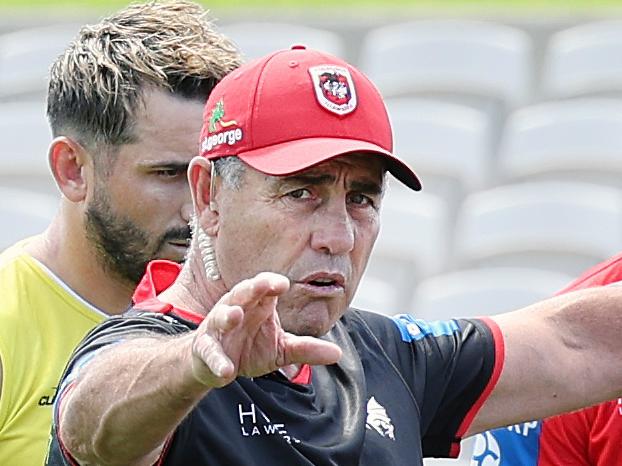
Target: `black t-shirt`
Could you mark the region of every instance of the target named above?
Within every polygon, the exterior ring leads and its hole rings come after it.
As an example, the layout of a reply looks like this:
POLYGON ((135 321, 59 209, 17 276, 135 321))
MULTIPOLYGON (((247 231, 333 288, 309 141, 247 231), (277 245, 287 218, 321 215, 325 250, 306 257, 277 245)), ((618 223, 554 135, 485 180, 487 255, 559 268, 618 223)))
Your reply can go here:
MULTIPOLYGON (((343 351, 342 359, 336 365, 312 367, 311 384, 294 384, 279 372, 256 378, 240 377, 224 388, 211 390, 182 422, 170 438, 159 464, 168 465, 348 465, 420 465, 424 456, 443 457, 457 455, 461 435, 467 428, 475 408, 480 406, 499 373, 501 361, 496 360, 494 328, 480 319, 440 322, 423 322, 406 315, 391 318, 351 308, 324 338, 339 345, 343 351)), ((125 316, 108 319, 89 334, 75 352, 63 377, 63 387, 75 374, 77 365, 83 364, 95 350, 137 334, 154 333, 175 335, 196 328, 196 324, 170 314, 146 313, 133 310, 125 316)), ((74 464, 64 456, 56 435, 57 413, 47 465, 74 464)))

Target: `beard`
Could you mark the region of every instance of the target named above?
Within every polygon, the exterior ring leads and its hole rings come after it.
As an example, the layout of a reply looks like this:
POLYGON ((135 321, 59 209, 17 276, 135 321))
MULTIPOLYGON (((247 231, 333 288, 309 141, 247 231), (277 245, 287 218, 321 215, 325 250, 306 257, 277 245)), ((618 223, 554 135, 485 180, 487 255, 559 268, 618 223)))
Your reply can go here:
POLYGON ((130 218, 114 213, 107 195, 100 186, 92 202, 86 210, 86 237, 95 248, 97 253, 97 259, 106 271, 130 283, 134 286, 138 284, 144 273, 148 262, 158 258, 160 252, 167 242, 173 240, 190 241, 190 226, 169 229, 157 238, 139 227, 130 218))

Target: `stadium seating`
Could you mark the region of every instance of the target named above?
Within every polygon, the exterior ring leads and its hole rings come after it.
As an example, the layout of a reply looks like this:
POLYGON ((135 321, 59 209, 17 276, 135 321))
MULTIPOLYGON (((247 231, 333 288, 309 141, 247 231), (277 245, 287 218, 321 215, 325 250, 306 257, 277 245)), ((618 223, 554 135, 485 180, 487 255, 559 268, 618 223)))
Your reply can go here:
POLYGON ((457 217, 454 235, 454 265, 460 268, 468 268, 472 266, 505 266, 541 268, 560 271, 573 275, 601 260, 622 250, 622 191, 616 188, 586 183, 558 182, 534 182, 512 185, 507 185, 471 194, 465 200, 457 217))
POLYGON ((573 280, 572 275, 539 269, 500 267, 485 268, 462 270, 434 276, 421 281, 416 287, 409 312, 418 318, 429 320, 446 320, 452 318, 492 315, 517 309, 549 297, 573 280))
POLYGON ((533 48, 531 39, 524 31, 497 23, 469 20, 418 20, 381 27, 369 31, 362 45, 359 63, 385 96, 409 93, 444 92, 460 94, 472 94, 500 99, 512 105, 518 105, 527 99, 531 91, 533 48))
POLYGON ((392 315, 406 312, 405 308, 401 307, 400 301, 400 292, 392 280, 373 276, 366 274, 362 278, 351 305, 358 309, 366 310, 388 315, 392 315))
POLYGON ((440 272, 444 267, 449 244, 450 220, 449 208, 446 202, 437 196, 421 192, 417 193, 403 191, 395 182, 391 184, 384 200, 381 212, 381 229, 365 274, 394 284, 398 292, 397 306, 402 309, 408 305, 414 284, 418 278, 431 275, 440 272))
POLYGON ((622 29, 622 20, 607 20, 586 23, 559 31, 551 37, 546 50, 543 68, 541 94, 545 97, 564 98, 590 94, 609 93, 613 92, 619 95, 622 91, 622 29))
POLYGON ((343 57, 345 53, 345 44, 339 34, 331 31, 295 24, 268 22, 237 22, 220 27, 222 32, 233 39, 248 60, 256 58, 280 49, 285 49, 295 44, 302 44, 308 47, 328 52, 339 57, 343 57))
POLYGON ((32 28, 28 28, 0 35, 0 99, 12 98, 32 95, 42 99, 47 89, 47 79, 49 67, 56 58, 67 46, 69 42, 78 32, 80 26, 73 24, 61 24, 32 28))
POLYGON ((498 170, 500 178, 506 182, 517 179, 540 178, 553 178, 582 180, 616 185, 622 187, 622 99, 584 98, 543 103, 523 108, 510 115, 505 126, 498 158, 498 170))
MULTIPOLYGON (((622 61, 617 59, 622 41, 622 21, 612 20, 578 24, 568 19, 547 24, 525 21, 458 19, 428 16, 376 17, 365 20, 330 18, 321 21, 284 14, 264 21, 258 16, 224 18, 221 29, 238 43, 248 59, 300 42, 345 57, 366 71, 383 92, 394 127, 396 152, 410 162, 423 180, 424 192, 406 194, 392 179, 385 199, 380 236, 355 303, 381 311, 409 309, 416 283, 478 267, 495 266, 541 268, 572 274, 621 249, 622 227, 618 186, 622 187, 622 92, 622 61), (487 100, 500 101, 504 112, 490 111, 487 100), (534 97, 556 100, 534 101, 534 97)), ((52 193, 56 191, 46 158, 50 136, 44 113, 45 74, 52 61, 79 29, 78 24, 40 26, 40 22, 0 35, 0 137, 4 143, 0 164, 0 187, 52 193)))
POLYGON ((387 107, 394 128, 396 153, 413 167, 421 178, 426 192, 437 193, 450 201, 461 196, 466 192, 482 189, 486 185, 492 162, 492 126, 487 113, 473 108, 449 102, 410 97, 387 99, 387 107))

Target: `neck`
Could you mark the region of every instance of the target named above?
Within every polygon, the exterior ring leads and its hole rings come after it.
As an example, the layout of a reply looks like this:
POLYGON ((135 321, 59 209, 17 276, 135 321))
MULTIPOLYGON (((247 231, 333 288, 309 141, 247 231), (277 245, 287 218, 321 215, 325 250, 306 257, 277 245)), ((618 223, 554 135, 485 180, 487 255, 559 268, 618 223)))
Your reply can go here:
POLYGON ((159 295, 159 299, 181 309, 187 310, 205 316, 225 293, 228 291, 221 279, 214 281, 207 278, 201 258, 197 251, 193 251, 189 256, 179 276, 171 287, 166 290, 159 295))
POLYGON ((82 219, 72 215, 62 204, 61 209, 46 231, 35 240, 28 248, 28 252, 47 267, 75 292, 87 301, 107 314, 119 314, 125 311, 130 304, 135 284, 113 276, 102 265, 98 259, 94 248, 85 236, 82 219))

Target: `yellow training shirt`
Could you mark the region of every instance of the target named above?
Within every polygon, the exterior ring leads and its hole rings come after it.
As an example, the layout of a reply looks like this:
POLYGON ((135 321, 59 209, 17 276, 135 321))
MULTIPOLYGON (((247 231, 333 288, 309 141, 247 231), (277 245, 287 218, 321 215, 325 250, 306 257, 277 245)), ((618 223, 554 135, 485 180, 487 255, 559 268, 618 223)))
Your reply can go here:
POLYGON ((72 291, 40 263, 23 250, 29 240, 23 240, 0 254, 0 359, 2 363, 2 387, 0 393, 0 466, 42 466, 46 453, 56 387, 65 365, 74 348, 88 331, 105 318, 104 314, 82 299, 72 291))

